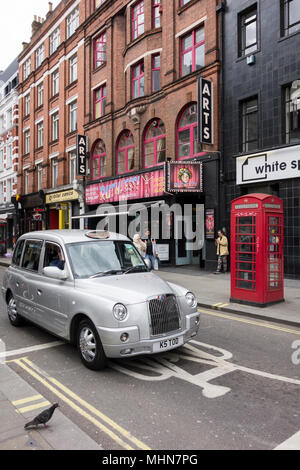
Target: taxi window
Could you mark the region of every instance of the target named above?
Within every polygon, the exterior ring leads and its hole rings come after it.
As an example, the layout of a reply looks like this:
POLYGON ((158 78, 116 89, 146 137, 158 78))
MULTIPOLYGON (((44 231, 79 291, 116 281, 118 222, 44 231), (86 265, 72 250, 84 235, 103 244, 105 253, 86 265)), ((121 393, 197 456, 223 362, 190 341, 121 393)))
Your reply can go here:
POLYGON ((12 264, 15 265, 19 265, 25 241, 26 240, 22 240, 18 241, 16 246, 14 252, 12 260, 12 264))
POLYGON ((41 241, 37 241, 29 240, 31 241, 26 241, 26 242, 22 263, 22 267, 29 270, 38 271, 40 255, 42 247, 42 243, 41 241))

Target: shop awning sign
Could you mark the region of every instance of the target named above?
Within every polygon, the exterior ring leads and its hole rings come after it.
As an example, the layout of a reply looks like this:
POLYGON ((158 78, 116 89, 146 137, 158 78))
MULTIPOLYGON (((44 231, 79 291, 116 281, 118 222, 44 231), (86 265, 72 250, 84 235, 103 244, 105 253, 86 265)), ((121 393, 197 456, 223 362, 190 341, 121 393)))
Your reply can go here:
POLYGON ((241 156, 236 158, 236 184, 246 184, 293 178, 300 178, 300 145, 299 145, 272 150, 267 152, 263 152, 250 155, 241 156))

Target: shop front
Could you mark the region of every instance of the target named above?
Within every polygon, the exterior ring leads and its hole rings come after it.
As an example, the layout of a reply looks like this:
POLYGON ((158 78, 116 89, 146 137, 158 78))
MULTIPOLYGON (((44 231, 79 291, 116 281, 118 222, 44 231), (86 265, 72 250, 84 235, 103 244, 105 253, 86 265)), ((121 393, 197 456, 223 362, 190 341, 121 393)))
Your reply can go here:
POLYGON ((44 191, 39 191, 39 192, 26 195, 21 197, 21 210, 18 211, 18 221, 20 226, 21 234, 33 231, 44 230, 47 228, 47 216, 45 204, 45 198, 44 191))
POLYGON ((14 208, 7 207, 3 210, 0 209, 0 255, 2 255, 13 249, 15 240, 15 226, 14 224, 15 212, 14 208))
POLYGON ((72 215, 78 213, 78 199, 79 195, 78 192, 73 189, 69 189, 64 191, 56 192, 47 192, 45 200, 45 203, 47 207, 48 217, 48 229, 72 229, 72 215))
MULTIPOLYGON (((211 162, 219 160, 211 155, 205 159, 206 163, 201 160, 168 162, 157 167, 132 173, 112 179, 106 178, 97 183, 89 182, 86 188, 85 199, 87 209, 85 214, 77 217, 85 218, 85 226, 90 229, 109 228, 133 238, 134 233, 140 233, 143 239, 148 228, 156 240, 161 265, 170 265, 177 266, 194 264, 201 267, 206 268, 207 242, 205 238, 205 215, 206 201, 210 208, 212 204, 212 197, 206 197, 204 189, 204 172, 211 173, 211 162), (147 212, 142 214, 142 209, 147 212)), ((212 183, 208 193, 216 191, 216 185, 212 183)), ((213 264, 215 259, 214 246, 213 248, 213 264)), ((213 171, 215 178, 218 171, 213 171)), ((214 240, 208 242, 212 245, 214 240)), ((217 209, 215 204, 212 209, 217 209)))

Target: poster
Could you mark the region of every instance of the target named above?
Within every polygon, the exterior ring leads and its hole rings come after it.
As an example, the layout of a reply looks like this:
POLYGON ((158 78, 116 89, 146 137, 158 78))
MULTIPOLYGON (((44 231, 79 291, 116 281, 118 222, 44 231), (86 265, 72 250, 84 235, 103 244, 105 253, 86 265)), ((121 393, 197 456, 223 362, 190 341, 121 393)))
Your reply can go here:
POLYGON ((203 190, 202 163, 198 162, 170 162, 168 166, 167 191, 172 192, 202 192, 203 190))
POLYGON ((214 209, 206 209, 205 212, 205 235, 206 239, 214 239, 215 237, 215 218, 214 209))

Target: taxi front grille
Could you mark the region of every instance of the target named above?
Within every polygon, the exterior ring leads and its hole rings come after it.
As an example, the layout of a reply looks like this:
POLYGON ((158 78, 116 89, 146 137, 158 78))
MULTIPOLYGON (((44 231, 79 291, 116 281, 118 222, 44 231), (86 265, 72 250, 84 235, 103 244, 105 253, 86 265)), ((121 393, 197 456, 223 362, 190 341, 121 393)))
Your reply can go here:
POLYGON ((151 320, 151 330, 152 336, 160 335, 180 329, 180 314, 176 298, 173 294, 166 294, 168 295, 163 295, 149 301, 149 308, 151 320))

